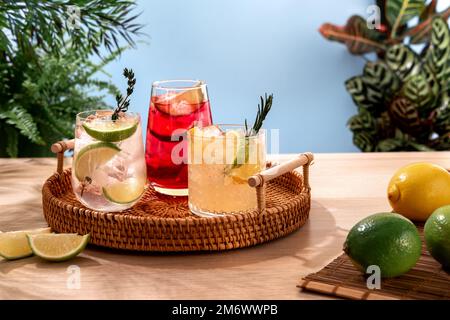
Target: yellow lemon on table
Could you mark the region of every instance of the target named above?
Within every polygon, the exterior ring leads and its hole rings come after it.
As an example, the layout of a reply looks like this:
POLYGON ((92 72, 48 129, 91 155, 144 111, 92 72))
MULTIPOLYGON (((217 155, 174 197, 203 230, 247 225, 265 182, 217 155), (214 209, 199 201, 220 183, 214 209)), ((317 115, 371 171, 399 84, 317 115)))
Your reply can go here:
POLYGON ((390 181, 387 192, 389 201, 394 211, 412 220, 419 221, 426 221, 429 216, 438 208, 450 204, 450 173, 445 169, 437 165, 430 163, 415 163, 403 167, 396 172, 390 181))

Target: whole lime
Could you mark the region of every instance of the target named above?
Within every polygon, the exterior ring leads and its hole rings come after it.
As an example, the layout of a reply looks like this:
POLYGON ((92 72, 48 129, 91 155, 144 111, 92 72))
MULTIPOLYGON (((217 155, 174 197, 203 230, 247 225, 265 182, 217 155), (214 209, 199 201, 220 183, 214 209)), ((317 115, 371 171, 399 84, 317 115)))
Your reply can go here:
POLYGON ((395 277, 407 272, 415 265, 421 254, 421 241, 416 227, 410 220, 396 213, 378 213, 367 217, 357 223, 350 231, 344 245, 344 250, 358 268, 359 268, 364 274, 369 266, 374 265, 379 266, 382 277, 395 277))
POLYGON ((450 205, 441 207, 435 210, 426 222, 424 228, 424 232, 425 240, 427 248, 430 253, 436 260, 442 264, 445 269, 450 269, 450 205))

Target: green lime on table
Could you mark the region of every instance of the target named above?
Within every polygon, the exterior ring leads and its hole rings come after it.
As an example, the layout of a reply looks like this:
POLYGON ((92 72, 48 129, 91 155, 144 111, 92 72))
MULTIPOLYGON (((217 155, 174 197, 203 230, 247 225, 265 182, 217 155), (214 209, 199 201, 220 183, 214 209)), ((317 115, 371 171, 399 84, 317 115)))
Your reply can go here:
POLYGON ((73 258, 83 251, 88 243, 90 238, 89 234, 83 236, 75 234, 39 234, 35 235, 27 235, 30 246, 34 254, 46 260, 53 261, 64 261, 73 258))
POLYGON ((91 123, 87 122, 83 123, 83 127, 88 135, 95 139, 106 142, 117 142, 122 141, 132 136, 135 132, 139 123, 135 121, 117 121, 95 121, 91 123))
POLYGON ((370 265, 379 266, 382 277, 395 277, 405 273, 413 267, 421 256, 421 242, 418 231, 414 224, 406 218, 396 213, 378 213, 365 218, 357 223, 350 231, 344 245, 344 250, 355 265, 364 273, 370 265))
POLYGON ((37 229, 20 231, 7 232, 3 233, 0 232, 0 256, 8 260, 13 260, 27 257, 32 255, 32 251, 29 245, 27 238, 27 234, 37 234, 50 233, 52 229, 48 228, 41 228, 37 229))
POLYGON ((436 260, 442 264, 445 269, 450 270, 450 204, 437 209, 433 212, 426 222, 424 228, 424 235, 427 248, 430 253, 436 260))
POLYGON ((119 147, 112 143, 106 142, 98 142, 96 143, 90 144, 81 149, 76 156, 74 163, 75 176, 82 182, 86 177, 92 177, 93 172, 100 166, 106 163, 122 150, 119 147))
POLYGON ((103 187, 103 193, 105 197, 112 202, 120 204, 125 204, 129 203, 134 202, 140 198, 143 193, 145 189, 145 180, 132 178, 121 182, 119 182, 103 187))

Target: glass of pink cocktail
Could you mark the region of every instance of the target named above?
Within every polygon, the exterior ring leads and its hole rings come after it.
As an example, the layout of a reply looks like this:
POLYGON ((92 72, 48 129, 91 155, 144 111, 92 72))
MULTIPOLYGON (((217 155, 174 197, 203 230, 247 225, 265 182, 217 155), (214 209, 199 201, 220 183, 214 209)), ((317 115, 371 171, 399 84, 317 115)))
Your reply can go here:
POLYGON ((148 180, 155 190, 163 194, 185 196, 188 190, 187 150, 186 131, 194 126, 202 127, 212 125, 212 119, 206 83, 200 80, 166 80, 153 82, 149 111, 146 144, 146 159, 148 180))

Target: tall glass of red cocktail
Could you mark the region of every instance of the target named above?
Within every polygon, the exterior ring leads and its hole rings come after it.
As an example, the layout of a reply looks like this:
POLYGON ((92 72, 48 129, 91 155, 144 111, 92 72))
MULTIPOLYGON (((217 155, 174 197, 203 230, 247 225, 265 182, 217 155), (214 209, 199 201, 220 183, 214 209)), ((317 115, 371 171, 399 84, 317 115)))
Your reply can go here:
POLYGON ((146 144, 146 159, 148 180, 155 190, 164 194, 182 196, 187 194, 188 181, 187 174, 187 144, 186 131, 194 126, 208 126, 212 124, 211 112, 206 83, 200 80, 166 80, 153 82, 149 111, 146 144))

